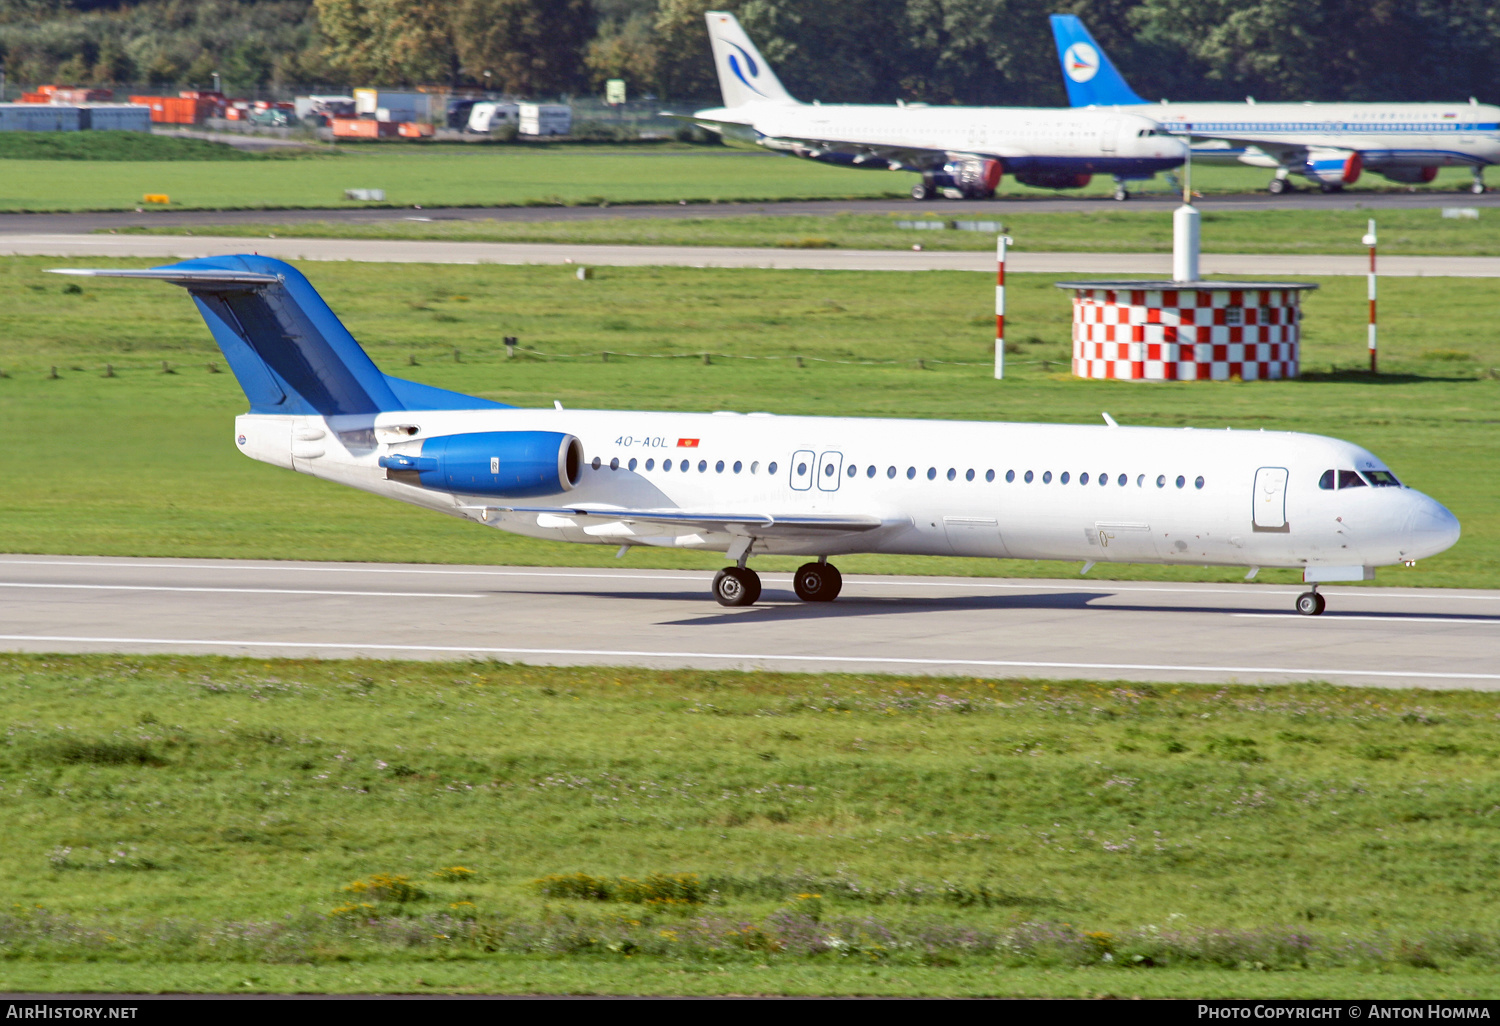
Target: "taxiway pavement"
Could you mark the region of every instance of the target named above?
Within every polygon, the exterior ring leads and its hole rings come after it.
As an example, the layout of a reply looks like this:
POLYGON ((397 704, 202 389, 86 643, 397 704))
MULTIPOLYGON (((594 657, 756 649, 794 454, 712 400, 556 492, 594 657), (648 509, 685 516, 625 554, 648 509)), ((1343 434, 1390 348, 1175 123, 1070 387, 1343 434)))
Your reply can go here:
MULTIPOLYGON (((47 256, 61 258, 138 257, 167 260, 249 252, 294 261, 336 261, 506 265, 661 266, 881 271, 970 271, 994 274, 995 258, 992 252, 885 250, 805 250, 769 248, 457 242, 418 240, 331 239, 87 234, 0 235, 0 256, 47 256)), ((1006 268, 1013 273, 1170 278, 1171 253, 1078 253, 1011 250, 1006 268)), ((1204 254, 1200 263, 1202 274, 1249 277, 1366 275, 1367 256, 1243 254, 1204 254)), ((1500 277, 1500 257, 1382 256, 1379 269, 1382 276, 1500 277)))
POLYGON ((788 574, 764 573, 765 595, 757 606, 728 610, 711 600, 708 572, 643 570, 20 556, 0 556, 0 650, 40 652, 211 653, 225 655, 457 660, 478 659, 558 665, 619 665, 1152 681, 1280 683, 1313 679, 1352 685, 1500 690, 1500 591, 1329 587, 1327 614, 1310 619, 1291 612, 1296 586, 958 578, 849 576, 836 603, 806 604, 794 599, 788 574))
MULTIPOLYGON (((1172 208, 1180 202, 1176 192, 1139 193, 1129 204, 1118 204, 1107 196, 1034 197, 919 203, 904 199, 642 204, 606 204, 587 206, 459 207, 366 206, 329 208, 217 210, 132 210, 71 212, 0 213, 0 234, 77 233, 141 226, 193 228, 229 224, 292 224, 314 220, 356 225, 421 221, 493 221, 507 222, 585 221, 606 219, 831 216, 841 214, 892 215, 923 219, 1001 219, 1013 213, 1104 212, 1172 208)), ((1268 193, 1210 194, 1194 201, 1205 212, 1236 210, 1347 210, 1430 209, 1454 207, 1500 208, 1500 191, 1474 195, 1464 192, 1377 192, 1370 190, 1350 190, 1327 195, 1312 191, 1274 196, 1268 193)))

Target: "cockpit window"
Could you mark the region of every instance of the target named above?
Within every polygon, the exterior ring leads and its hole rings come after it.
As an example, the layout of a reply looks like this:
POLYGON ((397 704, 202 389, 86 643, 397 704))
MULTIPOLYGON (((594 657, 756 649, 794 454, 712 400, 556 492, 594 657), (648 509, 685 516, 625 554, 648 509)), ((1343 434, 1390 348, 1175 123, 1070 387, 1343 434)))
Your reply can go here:
POLYGON ((1332 468, 1323 472, 1318 483, 1318 487, 1323 490, 1333 490, 1335 487, 1336 473, 1332 468))
POLYGON ((1366 483, 1355 470, 1340 470, 1338 473, 1338 487, 1341 489, 1357 487, 1364 487, 1366 483))
POLYGON ((1364 472, 1364 476, 1368 479, 1371 484, 1378 487, 1400 487, 1400 483, 1390 471, 1373 470, 1364 472))

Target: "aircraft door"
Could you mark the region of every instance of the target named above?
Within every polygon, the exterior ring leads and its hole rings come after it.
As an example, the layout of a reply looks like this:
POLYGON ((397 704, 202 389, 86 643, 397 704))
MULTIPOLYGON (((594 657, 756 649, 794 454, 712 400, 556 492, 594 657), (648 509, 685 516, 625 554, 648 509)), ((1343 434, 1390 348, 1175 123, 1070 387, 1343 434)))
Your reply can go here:
POLYGON ((1287 527, 1286 512, 1286 488, 1288 477, 1287 468, 1263 467, 1256 471, 1253 501, 1253 526, 1258 529, 1276 530, 1287 527))
POLYGON ((798 450, 792 454, 789 466, 791 488, 795 490, 810 490, 816 469, 815 453, 810 450, 798 450))
POLYGON ((1100 135, 1100 146, 1102 151, 1106 153, 1115 153, 1117 146, 1117 141, 1121 126, 1121 118, 1111 118, 1106 120, 1100 135))
POLYGON ((818 461, 817 476, 817 483, 819 490, 830 492, 838 490, 842 471, 842 453, 829 451, 821 454, 818 461))

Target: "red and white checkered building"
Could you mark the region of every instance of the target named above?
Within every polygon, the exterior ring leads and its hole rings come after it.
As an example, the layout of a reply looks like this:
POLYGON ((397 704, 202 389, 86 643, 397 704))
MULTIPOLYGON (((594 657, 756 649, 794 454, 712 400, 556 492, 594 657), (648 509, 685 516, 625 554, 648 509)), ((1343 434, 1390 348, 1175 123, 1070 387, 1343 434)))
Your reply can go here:
POLYGON ((1299 374, 1300 292, 1318 286, 1303 283, 1173 282, 1121 282, 1061 282, 1057 287, 1073 289, 1073 374, 1083 378, 1146 380, 1257 380, 1291 378, 1299 374))

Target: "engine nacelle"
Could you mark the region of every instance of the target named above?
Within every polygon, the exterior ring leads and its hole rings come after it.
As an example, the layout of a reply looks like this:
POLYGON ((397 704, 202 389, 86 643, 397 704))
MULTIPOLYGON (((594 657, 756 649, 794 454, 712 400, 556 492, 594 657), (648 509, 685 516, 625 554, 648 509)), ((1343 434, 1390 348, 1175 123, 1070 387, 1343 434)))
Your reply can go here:
POLYGON ((932 183, 940 189, 956 189, 966 198, 991 198, 1003 177, 1003 163, 993 159, 950 161, 931 175, 932 183))
POLYGON ((1083 188, 1090 183, 1092 175, 1088 173, 1080 173, 1061 171, 1043 171, 1031 170, 1014 174, 1019 183, 1035 188, 1064 189, 1083 188))
POLYGON ((1376 172, 1390 181, 1405 184, 1424 184, 1432 182, 1440 169, 1436 166, 1426 166, 1424 167, 1394 167, 1382 169, 1376 172))
POLYGON ((395 454, 378 458, 380 466, 387 469, 390 478, 434 489, 510 498, 520 498, 568 492, 578 484, 582 470, 583 446, 575 436, 556 432, 530 431, 504 431, 457 434, 423 439, 420 455, 395 454))
POLYGON ((1352 185, 1359 179, 1363 166, 1363 156, 1357 151, 1320 148, 1313 148, 1308 151, 1308 158, 1302 170, 1306 177, 1325 185, 1352 185))

